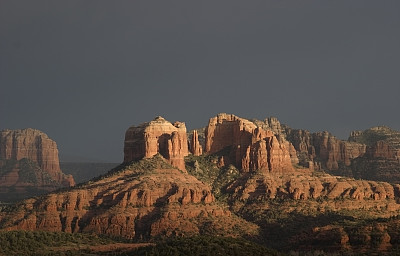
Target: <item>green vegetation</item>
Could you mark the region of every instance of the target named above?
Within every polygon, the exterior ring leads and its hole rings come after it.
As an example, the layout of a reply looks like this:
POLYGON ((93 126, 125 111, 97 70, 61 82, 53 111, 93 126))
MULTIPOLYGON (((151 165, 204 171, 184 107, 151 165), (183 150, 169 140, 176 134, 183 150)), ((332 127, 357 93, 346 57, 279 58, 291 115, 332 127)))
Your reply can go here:
POLYGON ((157 154, 150 158, 145 158, 138 161, 136 161, 132 162, 127 165, 126 165, 125 169, 137 170, 142 171, 150 171, 156 169, 176 169, 164 159, 160 153, 157 154))
POLYGON ((369 159, 366 157, 359 157, 352 160, 351 166, 352 172, 352 177, 358 179, 362 179, 380 181, 384 181, 394 183, 400 183, 400 166, 399 162, 395 160, 383 159, 373 158, 375 159, 369 159))
POLYGON ((196 237, 178 238, 171 239, 159 242, 156 246, 143 248, 121 255, 135 255, 160 256, 164 255, 173 256, 185 256, 189 255, 194 256, 219 255, 224 255, 246 256, 251 255, 255 256, 260 255, 266 256, 267 255, 281 255, 280 253, 253 242, 243 239, 237 238, 223 237, 197 236, 196 237))
POLYGON ((160 154, 157 154, 151 158, 144 158, 137 161, 133 161, 129 163, 123 163, 106 173, 88 181, 77 185, 78 188, 85 185, 107 178, 111 177, 125 171, 129 170, 134 171, 136 175, 140 175, 146 173, 152 173, 156 169, 177 169, 167 162, 165 160, 160 154))
POLYGON ((384 126, 379 126, 381 127, 374 127, 370 129, 364 131, 359 135, 355 137, 350 137, 351 141, 352 141, 364 144, 371 146, 378 141, 383 140, 385 140, 389 142, 399 142, 400 138, 400 133, 396 131, 384 126))
POLYGON ((177 237, 159 241, 155 246, 140 247, 136 249, 123 250, 117 246, 110 246, 109 250, 103 252, 99 251, 93 251, 93 246, 106 245, 112 245, 119 241, 91 234, 80 233, 76 234, 71 234, 62 232, 26 231, 4 231, 0 233, 0 255, 5 255, 9 256, 18 255, 111 255, 119 256, 139 255, 195 255, 235 255, 239 256, 244 255, 282 255, 278 252, 253 242, 241 238, 221 237, 206 236, 184 237, 177 237))
POLYGON ((4 175, 10 172, 14 169, 19 169, 19 181, 21 182, 34 184, 38 184, 38 177, 41 177, 46 184, 51 184, 55 182, 48 173, 44 171, 34 162, 26 158, 19 160, 2 160, 3 164, 0 167, 0 176, 4 175))
POLYGON ((25 182, 35 184, 37 184, 38 180, 37 181, 36 173, 38 173, 41 171, 39 166, 35 163, 34 162, 29 160, 29 159, 24 158, 19 161, 19 170, 20 168, 19 175, 19 179, 21 182, 25 182))
POLYGON ((230 164, 226 166, 218 167, 218 162, 222 161, 223 157, 227 159, 226 155, 229 151, 229 148, 227 148, 215 154, 207 155, 196 156, 190 155, 185 158, 186 168, 190 174, 194 176, 201 181, 208 184, 212 187, 212 191, 217 200, 226 201, 228 196, 225 192, 227 186, 239 178, 240 174, 239 170, 234 166, 230 164))
POLYGON ((57 188, 57 184, 51 177, 48 173, 40 168, 37 163, 26 158, 18 160, 0 160, 0 177, 6 175, 14 170, 18 173, 18 180, 15 185, 6 187, 4 188, 2 193, 0 193, 0 200, 9 203, 18 201, 29 197, 41 195, 48 192, 48 188, 57 188), (17 187, 22 184, 23 188, 22 190, 17 187), (24 184, 26 183, 31 185, 25 186, 24 184))
POLYGON ((86 234, 72 234, 60 232, 50 232, 38 231, 34 232, 28 231, 12 231, 4 232, 0 232, 0 255, 76 255, 85 255, 84 252, 89 250, 85 248, 91 245, 95 245, 113 243, 114 241, 110 239, 100 237, 96 235, 86 234))

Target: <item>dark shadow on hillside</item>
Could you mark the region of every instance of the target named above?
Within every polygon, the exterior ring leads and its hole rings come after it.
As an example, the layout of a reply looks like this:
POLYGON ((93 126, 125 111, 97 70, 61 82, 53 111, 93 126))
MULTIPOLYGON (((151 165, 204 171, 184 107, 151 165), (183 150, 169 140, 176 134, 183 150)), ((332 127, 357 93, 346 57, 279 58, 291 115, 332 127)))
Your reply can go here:
POLYGON ((177 193, 178 189, 177 185, 176 184, 172 184, 172 188, 170 188, 166 195, 157 199, 154 205, 155 207, 153 210, 141 218, 136 220, 135 223, 135 235, 134 239, 137 241, 142 241, 150 239, 151 229, 151 225, 157 220, 161 217, 161 213, 163 209, 168 203, 168 198, 173 195, 177 193))

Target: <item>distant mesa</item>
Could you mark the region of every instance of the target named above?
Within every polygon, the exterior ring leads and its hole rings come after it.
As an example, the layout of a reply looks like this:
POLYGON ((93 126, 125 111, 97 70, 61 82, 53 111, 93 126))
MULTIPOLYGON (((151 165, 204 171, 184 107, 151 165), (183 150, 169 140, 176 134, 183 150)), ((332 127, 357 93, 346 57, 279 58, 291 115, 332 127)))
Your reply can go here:
POLYGON ((50 191, 62 187, 67 187, 75 185, 74 178, 70 175, 65 175, 60 169, 57 146, 55 141, 51 140, 46 134, 38 130, 29 128, 20 130, 4 130, 0 132, 0 181, 1 193, 8 199, 13 198, 13 194, 18 199, 22 196, 27 194, 34 195, 50 191), (17 191, 14 193, 9 191, 17 191))

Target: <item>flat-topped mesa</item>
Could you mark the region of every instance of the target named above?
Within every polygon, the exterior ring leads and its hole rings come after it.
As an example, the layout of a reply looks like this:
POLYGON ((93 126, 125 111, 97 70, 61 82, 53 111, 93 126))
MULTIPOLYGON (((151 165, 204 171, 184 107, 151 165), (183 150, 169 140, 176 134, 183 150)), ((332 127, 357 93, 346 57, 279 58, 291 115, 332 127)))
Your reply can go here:
POLYGON ((188 145, 185 122, 176 122, 173 124, 159 116, 152 121, 136 126, 131 126, 126 132, 124 146, 124 162, 127 162, 139 160, 143 158, 149 158, 159 153, 174 166, 184 171, 185 169, 184 157, 188 155, 188 145))
POLYGON ((284 144, 280 143, 272 131, 263 129, 250 121, 231 114, 222 113, 210 119, 206 132, 205 153, 215 153, 231 146, 231 160, 236 166, 244 171, 263 170, 273 172, 284 172, 293 170, 290 154, 284 144))
POLYGON ((27 128, 29 129, 15 130, 6 130, 0 131, 0 159, 7 160, 14 160, 18 161, 22 159, 28 159, 36 164, 44 171, 48 173, 55 182, 64 186, 74 186, 74 181, 72 176, 63 174, 60 168, 57 145, 55 141, 51 140, 45 133, 35 129, 27 128))

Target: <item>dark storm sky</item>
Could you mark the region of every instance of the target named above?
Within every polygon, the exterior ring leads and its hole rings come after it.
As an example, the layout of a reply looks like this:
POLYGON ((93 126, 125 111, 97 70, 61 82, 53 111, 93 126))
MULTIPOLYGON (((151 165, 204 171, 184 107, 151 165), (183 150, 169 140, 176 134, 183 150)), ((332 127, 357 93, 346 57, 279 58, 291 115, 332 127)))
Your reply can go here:
POLYGON ((247 118, 262 118, 273 116, 294 128, 301 128, 313 131, 328 130, 344 140, 352 130, 368 128, 384 124, 400 131, 400 0, 288 1, 283 0, 243 1, 106 1, 96 0, 74 1, 36 1, 0 0, 0 129, 18 129, 30 127, 42 130, 57 142, 62 160, 75 159, 111 162, 122 162, 124 133, 129 126, 139 124, 160 115, 171 121, 185 121, 189 129, 206 126, 209 118, 220 112, 232 113, 247 118))

